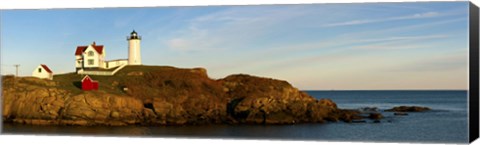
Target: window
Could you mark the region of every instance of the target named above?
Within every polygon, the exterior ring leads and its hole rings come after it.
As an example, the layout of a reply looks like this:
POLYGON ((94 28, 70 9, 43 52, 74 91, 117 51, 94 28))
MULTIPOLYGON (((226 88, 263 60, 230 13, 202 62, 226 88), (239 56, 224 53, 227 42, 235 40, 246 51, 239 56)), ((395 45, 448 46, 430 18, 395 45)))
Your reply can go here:
POLYGON ((88 54, 88 56, 94 56, 94 52, 93 51, 89 51, 88 54))
POLYGON ((92 59, 88 59, 88 65, 93 65, 94 64, 94 60, 92 59))
POLYGON ((40 68, 38 68, 38 72, 41 73, 42 71, 42 69, 40 68))

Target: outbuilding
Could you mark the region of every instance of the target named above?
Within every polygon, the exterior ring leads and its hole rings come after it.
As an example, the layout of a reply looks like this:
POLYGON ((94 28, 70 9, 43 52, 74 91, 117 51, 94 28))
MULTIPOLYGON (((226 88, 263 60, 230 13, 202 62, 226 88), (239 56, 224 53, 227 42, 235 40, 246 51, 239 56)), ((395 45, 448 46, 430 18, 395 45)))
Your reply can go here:
POLYGON ((82 84, 82 90, 86 91, 93 90, 98 90, 99 84, 98 86, 98 81, 96 81, 92 79, 87 75, 81 80, 82 84))
POLYGON ((52 80, 53 78, 53 73, 48 66, 44 64, 40 64, 32 73, 32 76, 35 77, 39 78, 52 80))

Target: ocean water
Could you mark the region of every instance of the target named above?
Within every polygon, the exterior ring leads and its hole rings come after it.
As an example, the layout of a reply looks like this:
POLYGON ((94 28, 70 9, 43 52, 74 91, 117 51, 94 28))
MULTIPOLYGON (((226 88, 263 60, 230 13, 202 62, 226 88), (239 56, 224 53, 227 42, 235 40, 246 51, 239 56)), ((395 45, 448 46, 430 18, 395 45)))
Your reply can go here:
POLYGON ((429 107, 434 110, 425 112, 409 113, 408 116, 395 116, 390 112, 384 112, 385 119, 378 123, 366 122, 368 123, 347 123, 339 122, 335 123, 315 124, 275 125, 211 125, 189 126, 159 126, 151 127, 141 126, 107 127, 100 126, 92 127, 64 126, 40 126, 9 124, 4 124, 2 128, 2 133, 13 134, 69 135, 102 136, 124 136, 147 137, 214 138, 220 138, 294 140, 342 141, 383 142, 406 142, 429 143, 468 143, 467 91, 307 91, 307 93, 317 98, 330 98, 341 108, 356 109, 362 107, 376 107, 382 110, 402 105, 412 105, 429 107))

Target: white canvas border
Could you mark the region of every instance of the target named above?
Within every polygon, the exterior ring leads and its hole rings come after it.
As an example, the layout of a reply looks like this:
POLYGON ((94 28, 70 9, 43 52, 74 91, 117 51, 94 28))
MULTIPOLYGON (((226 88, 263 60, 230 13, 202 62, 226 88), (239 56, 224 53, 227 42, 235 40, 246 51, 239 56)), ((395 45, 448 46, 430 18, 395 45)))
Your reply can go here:
MULTIPOLYGON (((161 1, 155 0, 137 0, 133 1, 129 0, 97 0, 93 1, 77 0, 0 0, 0 9, 4 10, 13 9, 41 9, 64 8, 93 8, 116 7, 146 7, 169 6, 196 6, 219 5, 247 5, 270 4, 300 4, 323 3, 354 3, 377 2, 427 2, 432 0, 264 0, 260 1, 256 0, 244 0, 240 1, 236 0, 201 0, 203 1, 189 0, 161 1)), ((304 145, 311 144, 323 144, 327 143, 333 145, 341 145, 345 143, 359 145, 369 145, 373 144, 384 145, 396 145, 403 144, 416 145, 412 143, 373 143, 351 142, 337 142, 315 141, 289 141, 267 140, 243 140, 221 139, 193 139, 157 138, 140 138, 118 137, 94 137, 72 136, 52 136, 30 135, 2 135, 0 137, 0 144, 48 144, 52 145, 59 144, 113 144, 121 145, 144 144, 226 144, 230 145, 245 144, 273 144, 277 145, 292 144, 304 145)), ((478 0, 472 0, 478 7, 479 3, 478 0)), ((472 144, 480 145, 479 140, 472 144)), ((436 1, 453 1, 451 0, 433 0, 436 1)), ((429 145, 427 144, 417 144, 420 145, 429 145)))

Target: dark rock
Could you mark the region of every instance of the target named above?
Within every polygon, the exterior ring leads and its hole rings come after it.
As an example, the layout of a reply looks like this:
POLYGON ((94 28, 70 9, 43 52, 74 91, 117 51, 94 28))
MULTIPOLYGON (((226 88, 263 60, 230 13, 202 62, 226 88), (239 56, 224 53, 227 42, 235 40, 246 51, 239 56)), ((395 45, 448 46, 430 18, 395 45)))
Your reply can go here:
POLYGON ((352 120, 351 123, 366 123, 366 121, 364 120, 352 120))
POLYGON ((378 119, 382 119, 383 117, 383 115, 379 113, 370 113, 368 117, 368 118, 378 120, 378 119))
POLYGON ((399 116, 404 116, 408 115, 408 113, 402 112, 395 112, 394 115, 399 116))
POLYGON ((232 75, 220 80, 219 80, 226 89, 232 101, 228 102, 227 113, 237 120, 242 123, 251 123, 255 124, 259 123, 270 124, 287 124, 307 122, 324 122, 324 120, 329 120, 333 121, 340 120, 338 116, 333 115, 337 109, 335 103, 329 99, 323 99, 317 100, 305 93, 291 86, 288 82, 274 79, 251 76, 242 74, 240 75, 232 75))
POLYGON ((373 123, 380 123, 382 121, 378 120, 374 120, 373 123))
POLYGON ((364 117, 363 118, 358 110, 357 110, 339 109, 335 114, 334 114, 330 117, 337 119, 337 120, 341 120, 345 122, 352 122, 353 120, 357 120, 365 118, 364 117))
POLYGON ((378 108, 376 107, 361 107, 363 108, 359 108, 359 111, 363 113, 369 113, 378 112, 378 108))
POLYGON ((421 112, 430 110, 431 109, 427 107, 413 106, 401 106, 397 107, 393 107, 392 109, 388 109, 384 111, 391 112, 421 112))
POLYGON ((335 102, 334 102, 330 99, 321 99, 317 102, 321 105, 328 106, 333 108, 337 108, 337 106, 335 102))

